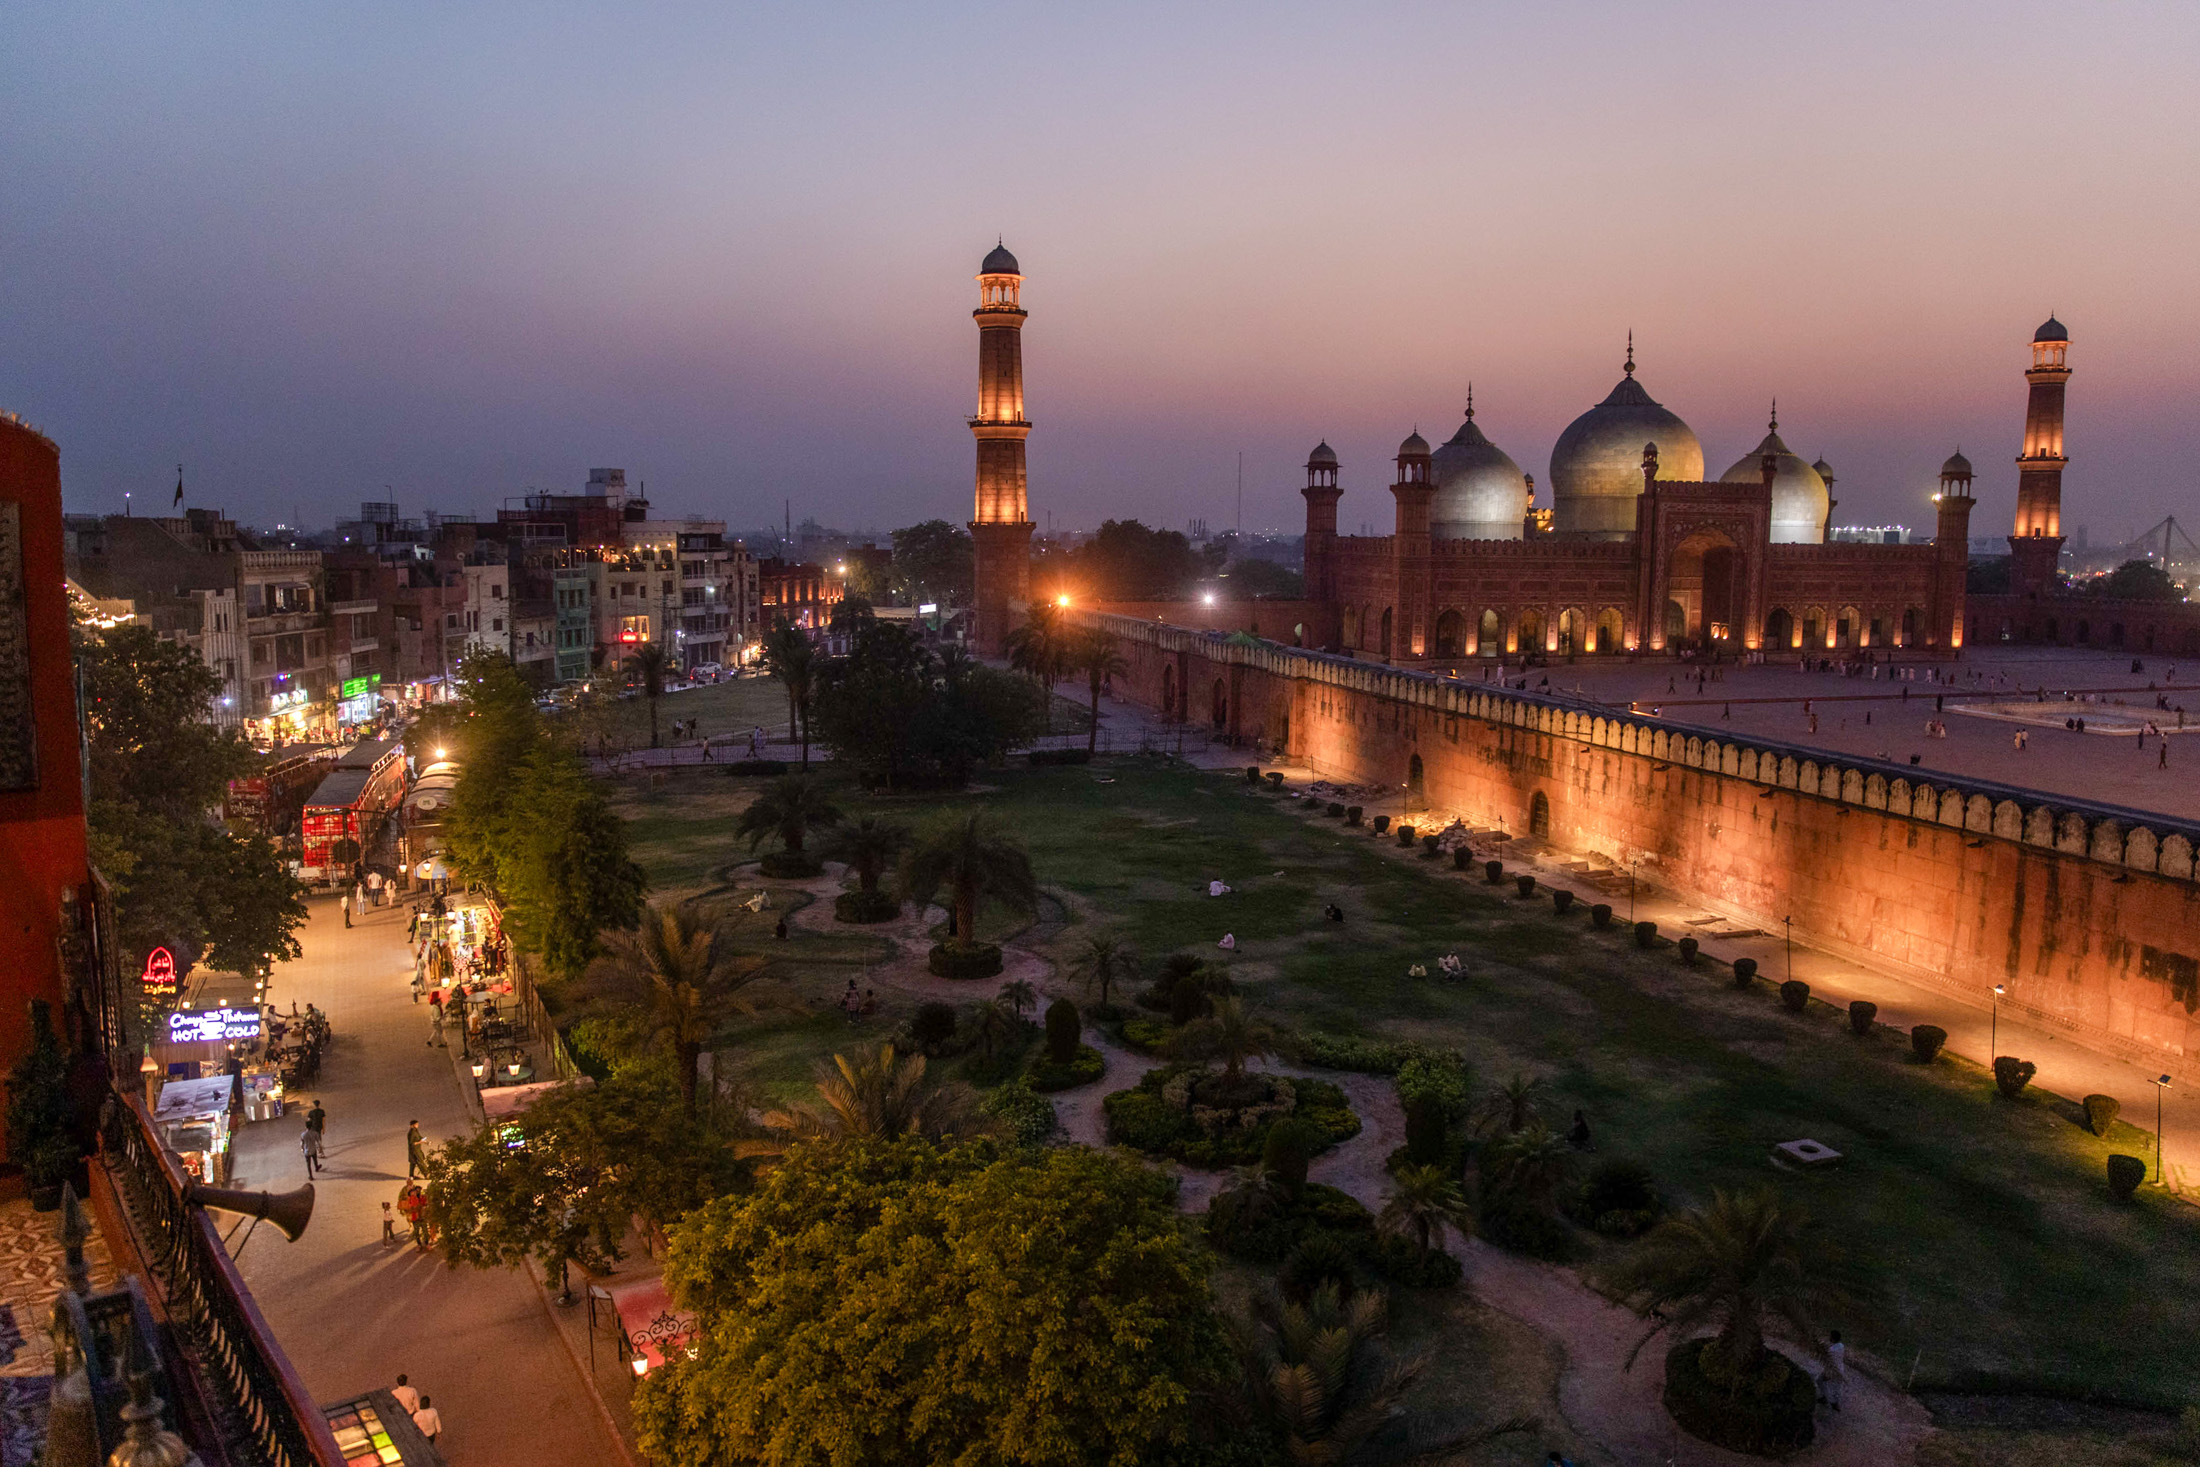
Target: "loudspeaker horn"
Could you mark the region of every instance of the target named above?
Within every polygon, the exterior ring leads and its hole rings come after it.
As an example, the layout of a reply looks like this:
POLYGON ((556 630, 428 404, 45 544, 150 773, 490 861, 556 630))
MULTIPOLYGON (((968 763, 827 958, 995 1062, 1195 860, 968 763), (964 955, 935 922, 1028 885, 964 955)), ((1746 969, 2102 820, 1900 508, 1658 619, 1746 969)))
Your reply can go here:
POLYGON ((314 1209, 315 1187, 309 1182, 288 1193, 257 1192, 192 1184, 184 1194, 186 1203, 243 1215, 270 1222, 294 1243, 305 1230, 314 1209))

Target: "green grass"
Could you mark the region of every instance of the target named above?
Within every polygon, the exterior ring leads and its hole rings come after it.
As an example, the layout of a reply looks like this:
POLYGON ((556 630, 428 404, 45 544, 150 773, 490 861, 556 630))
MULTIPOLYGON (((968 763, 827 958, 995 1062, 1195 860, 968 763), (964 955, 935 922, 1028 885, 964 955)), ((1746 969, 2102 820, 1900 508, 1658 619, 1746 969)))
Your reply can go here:
MULTIPOLYGON (((2124 1125, 2110 1142, 2089 1135, 2047 1095, 2004 1102, 1978 1067, 1949 1059, 1918 1067, 1892 1035, 1858 1041, 1825 1005, 1791 1016, 1767 986, 1737 994, 1720 966, 1682 967, 1669 944, 1639 952, 1622 925, 1593 933, 1582 909, 1559 918, 1544 895, 1528 900, 1313 814, 1224 776, 1125 759, 1092 768, 987 772, 984 790, 950 799, 981 802, 1024 835, 1042 881, 1066 898, 1059 923, 1042 922, 1027 938, 1066 955, 1096 920, 1122 931, 1152 968, 1178 947, 1212 956, 1224 930, 1237 935, 1233 974, 1267 1016, 1295 1026, 1457 1047, 1471 1058, 1479 1088, 1522 1069, 1547 1079, 1554 1125, 1586 1109, 1604 1154, 1636 1157, 1652 1167, 1672 1202, 1703 1200, 1713 1189, 1771 1185, 1807 1203, 1869 1282, 1868 1303, 1836 1326, 1924 1387, 2044 1389, 2166 1404, 2189 1400, 2200 1335, 2200 1223, 2192 1210, 2147 1191, 2131 1208, 2107 1201, 2102 1163, 2109 1150, 2142 1151, 2145 1137, 2124 1125), (1847 1154, 1840 1169, 1810 1176, 1775 1171, 1766 1158, 1772 1144, 1808 1135, 1847 1154), (1464 982, 1409 979, 1406 969, 1453 950, 1468 962, 1464 982), (1215 876, 1237 889, 1224 900, 1204 895, 1215 876), (1348 913, 1341 928, 1320 919, 1329 901, 1348 913)), ((668 886, 725 859, 726 780, 682 775, 660 798, 630 799, 638 860, 668 886)), ((793 1030, 742 1036, 766 1046, 755 1067, 775 1082, 795 1072, 793 1030)), ((794 943, 811 986, 837 994, 848 957, 794 943)), ((847 1026, 800 1031, 826 1050, 846 1044, 847 1026)), ((912 819, 940 800, 881 802, 912 819)))

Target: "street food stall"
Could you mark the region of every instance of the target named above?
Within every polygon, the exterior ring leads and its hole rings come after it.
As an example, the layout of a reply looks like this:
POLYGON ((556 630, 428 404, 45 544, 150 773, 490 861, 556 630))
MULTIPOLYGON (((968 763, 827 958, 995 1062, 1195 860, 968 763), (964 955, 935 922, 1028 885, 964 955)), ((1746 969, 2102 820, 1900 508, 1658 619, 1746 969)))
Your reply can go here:
POLYGON ((443 1467, 445 1459, 420 1431, 389 1389, 378 1389, 360 1396, 321 1407, 341 1452, 343 1467, 443 1467))
POLYGON ((229 1177, 230 1134, 233 1127, 232 1095, 236 1085, 233 1077, 222 1075, 210 1078, 169 1080, 161 1089, 152 1120, 165 1145, 178 1156, 186 1172, 195 1180, 210 1185, 225 1185, 229 1177))

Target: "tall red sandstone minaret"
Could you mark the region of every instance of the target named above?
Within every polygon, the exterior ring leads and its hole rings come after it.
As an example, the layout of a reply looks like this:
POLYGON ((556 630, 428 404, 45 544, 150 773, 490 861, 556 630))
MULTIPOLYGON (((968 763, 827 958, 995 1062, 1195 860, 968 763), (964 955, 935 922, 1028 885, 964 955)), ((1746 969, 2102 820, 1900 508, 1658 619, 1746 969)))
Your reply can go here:
POLYGON ((2063 539, 2060 529, 2060 492, 2062 472, 2067 460, 2063 450, 2065 386, 2071 374, 2066 362, 2068 336, 2066 328, 2052 316, 2037 329, 2032 345, 2033 362, 2025 377, 2030 385, 2024 447, 2018 461, 2020 472, 2017 508, 2011 542, 2014 590, 2031 592, 2054 587, 2063 539))
POLYGON ((1027 508, 1025 442, 1031 426, 1024 413, 1020 333, 1027 314, 1018 304, 1022 276, 1016 258, 1001 244, 985 257, 978 277, 982 304, 973 312, 980 331, 980 384, 978 412, 968 420, 976 441, 975 516, 969 527, 974 540, 976 637, 980 652, 998 654, 1010 627, 1010 604, 1029 597, 1029 542, 1034 529, 1027 508))

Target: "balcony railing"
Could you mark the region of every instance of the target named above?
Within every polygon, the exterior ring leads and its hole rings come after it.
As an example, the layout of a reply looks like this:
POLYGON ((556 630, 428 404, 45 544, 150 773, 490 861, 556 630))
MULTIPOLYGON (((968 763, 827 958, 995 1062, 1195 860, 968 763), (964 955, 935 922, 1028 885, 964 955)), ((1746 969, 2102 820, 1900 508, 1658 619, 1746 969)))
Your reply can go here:
POLYGON ((156 1136, 139 1098, 118 1092, 105 1114, 105 1151, 132 1226, 164 1292, 171 1324, 206 1392, 232 1460, 262 1462, 272 1467, 341 1467, 345 1460, 327 1423, 280 1348, 205 1211, 184 1202, 186 1178, 156 1136))

